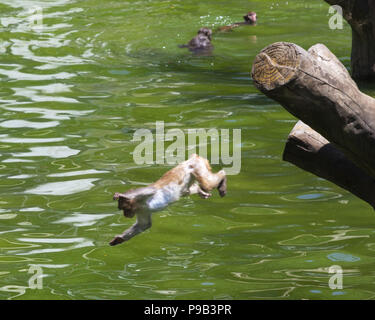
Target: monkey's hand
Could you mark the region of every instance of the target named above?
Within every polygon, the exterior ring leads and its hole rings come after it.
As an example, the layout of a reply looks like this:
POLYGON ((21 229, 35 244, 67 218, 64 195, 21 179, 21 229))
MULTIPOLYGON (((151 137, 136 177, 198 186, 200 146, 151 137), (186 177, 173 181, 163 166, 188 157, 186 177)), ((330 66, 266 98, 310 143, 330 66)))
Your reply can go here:
POLYGON ((109 244, 112 246, 113 246, 123 243, 125 240, 120 236, 115 236, 109 244))

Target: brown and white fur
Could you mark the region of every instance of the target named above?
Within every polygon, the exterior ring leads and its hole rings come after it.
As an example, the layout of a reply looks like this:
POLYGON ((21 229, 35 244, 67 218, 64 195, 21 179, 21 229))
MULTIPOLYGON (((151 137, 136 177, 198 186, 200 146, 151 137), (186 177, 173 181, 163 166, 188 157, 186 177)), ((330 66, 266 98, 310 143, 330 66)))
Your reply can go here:
POLYGON ((226 193, 226 175, 224 169, 213 174, 208 160, 195 154, 188 159, 167 172, 158 180, 154 183, 142 188, 134 189, 128 191, 124 193, 115 193, 114 200, 118 200, 118 209, 123 210, 124 216, 130 218, 137 216, 136 223, 119 235, 115 236, 110 245, 114 246, 130 239, 140 233, 151 227, 151 213, 162 210, 168 206, 169 204, 178 200, 183 196, 194 194, 198 194, 203 198, 209 198, 213 189, 217 188, 221 197, 224 197, 226 193))

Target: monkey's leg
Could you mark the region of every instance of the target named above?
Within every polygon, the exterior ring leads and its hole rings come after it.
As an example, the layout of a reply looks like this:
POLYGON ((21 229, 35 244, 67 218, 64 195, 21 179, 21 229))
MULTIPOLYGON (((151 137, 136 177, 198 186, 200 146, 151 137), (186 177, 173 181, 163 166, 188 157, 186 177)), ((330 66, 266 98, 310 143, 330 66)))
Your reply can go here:
POLYGON ((189 189, 189 193, 190 195, 195 194, 199 194, 201 198, 206 199, 210 197, 211 197, 212 194, 208 192, 206 192, 200 188, 199 184, 196 181, 189 189))
POLYGON ((226 192, 226 175, 224 170, 220 170, 220 171, 216 173, 212 173, 211 170, 207 169, 208 170, 197 170, 193 173, 198 182, 200 187, 205 191, 208 192, 215 188, 218 188, 219 193, 221 197, 225 196, 226 192))
POLYGON ((151 213, 142 213, 137 215, 137 222, 134 224, 120 235, 115 236, 110 243, 111 246, 113 246, 121 243, 127 241, 136 235, 146 230, 151 227, 152 223, 151 222, 151 213))

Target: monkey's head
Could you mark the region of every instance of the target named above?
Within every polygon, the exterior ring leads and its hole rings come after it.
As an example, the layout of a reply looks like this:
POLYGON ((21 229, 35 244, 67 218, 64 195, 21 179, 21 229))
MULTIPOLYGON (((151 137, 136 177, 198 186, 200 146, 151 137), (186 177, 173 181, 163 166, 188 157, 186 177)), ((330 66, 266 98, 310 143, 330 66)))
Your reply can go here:
POLYGON ((212 32, 212 30, 208 28, 204 27, 202 28, 200 28, 198 32, 198 35, 201 34, 205 36, 210 40, 211 40, 212 32))
POLYGON ((250 12, 249 12, 244 16, 243 17, 246 23, 255 24, 257 20, 257 17, 256 12, 252 11, 250 12))
POLYGON ((148 198, 153 195, 157 190, 153 187, 148 187, 150 186, 141 188, 128 190, 127 192, 123 193, 115 193, 113 199, 118 201, 118 209, 123 211, 125 217, 132 218, 136 214, 141 212, 147 207, 146 203, 148 198))
POLYGON ((118 208, 119 210, 123 210, 124 216, 130 218, 134 217, 137 207, 135 199, 132 199, 127 197, 123 194, 117 193, 116 192, 113 198, 114 200, 118 200, 118 208))

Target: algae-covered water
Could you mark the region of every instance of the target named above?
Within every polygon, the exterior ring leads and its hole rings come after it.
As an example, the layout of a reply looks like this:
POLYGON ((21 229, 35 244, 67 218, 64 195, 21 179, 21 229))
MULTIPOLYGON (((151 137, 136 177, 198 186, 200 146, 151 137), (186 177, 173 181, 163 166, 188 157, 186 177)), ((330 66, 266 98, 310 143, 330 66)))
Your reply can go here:
MULTIPOLYGON (((281 160, 285 140, 296 120, 275 102, 268 99, 254 88, 250 75, 252 60, 261 49, 277 40, 294 42, 307 49, 313 44, 324 43, 349 67, 351 44, 350 28, 345 22, 343 30, 329 30, 328 6, 323 0, 255 1, 140 0, 136 1, 60 0, 50 1, 0 0, 0 299, 366 299, 375 297, 375 214, 368 205, 336 186, 301 170, 281 160), (241 171, 228 177, 228 195, 221 199, 216 191, 208 201, 195 196, 184 198, 167 209, 153 215, 153 228, 121 245, 112 248, 107 243, 135 221, 122 217, 112 197, 113 193, 152 183, 173 166, 164 163, 136 164, 132 155, 137 144, 132 140, 137 129, 148 129, 155 133, 156 121, 164 121, 165 130, 180 129, 182 133, 192 128, 241 130, 241 171), (198 56, 177 47, 191 39, 202 26, 217 27, 239 21, 250 9, 258 13, 258 26, 237 28, 232 32, 214 34, 212 55, 198 56), (338 264, 343 270, 343 289, 330 289, 328 268, 338 264), (34 279, 40 272, 42 281, 34 279)), ((367 85, 364 92, 375 97, 375 88, 367 85)), ((215 164, 214 171, 219 170, 223 165, 215 164)))

